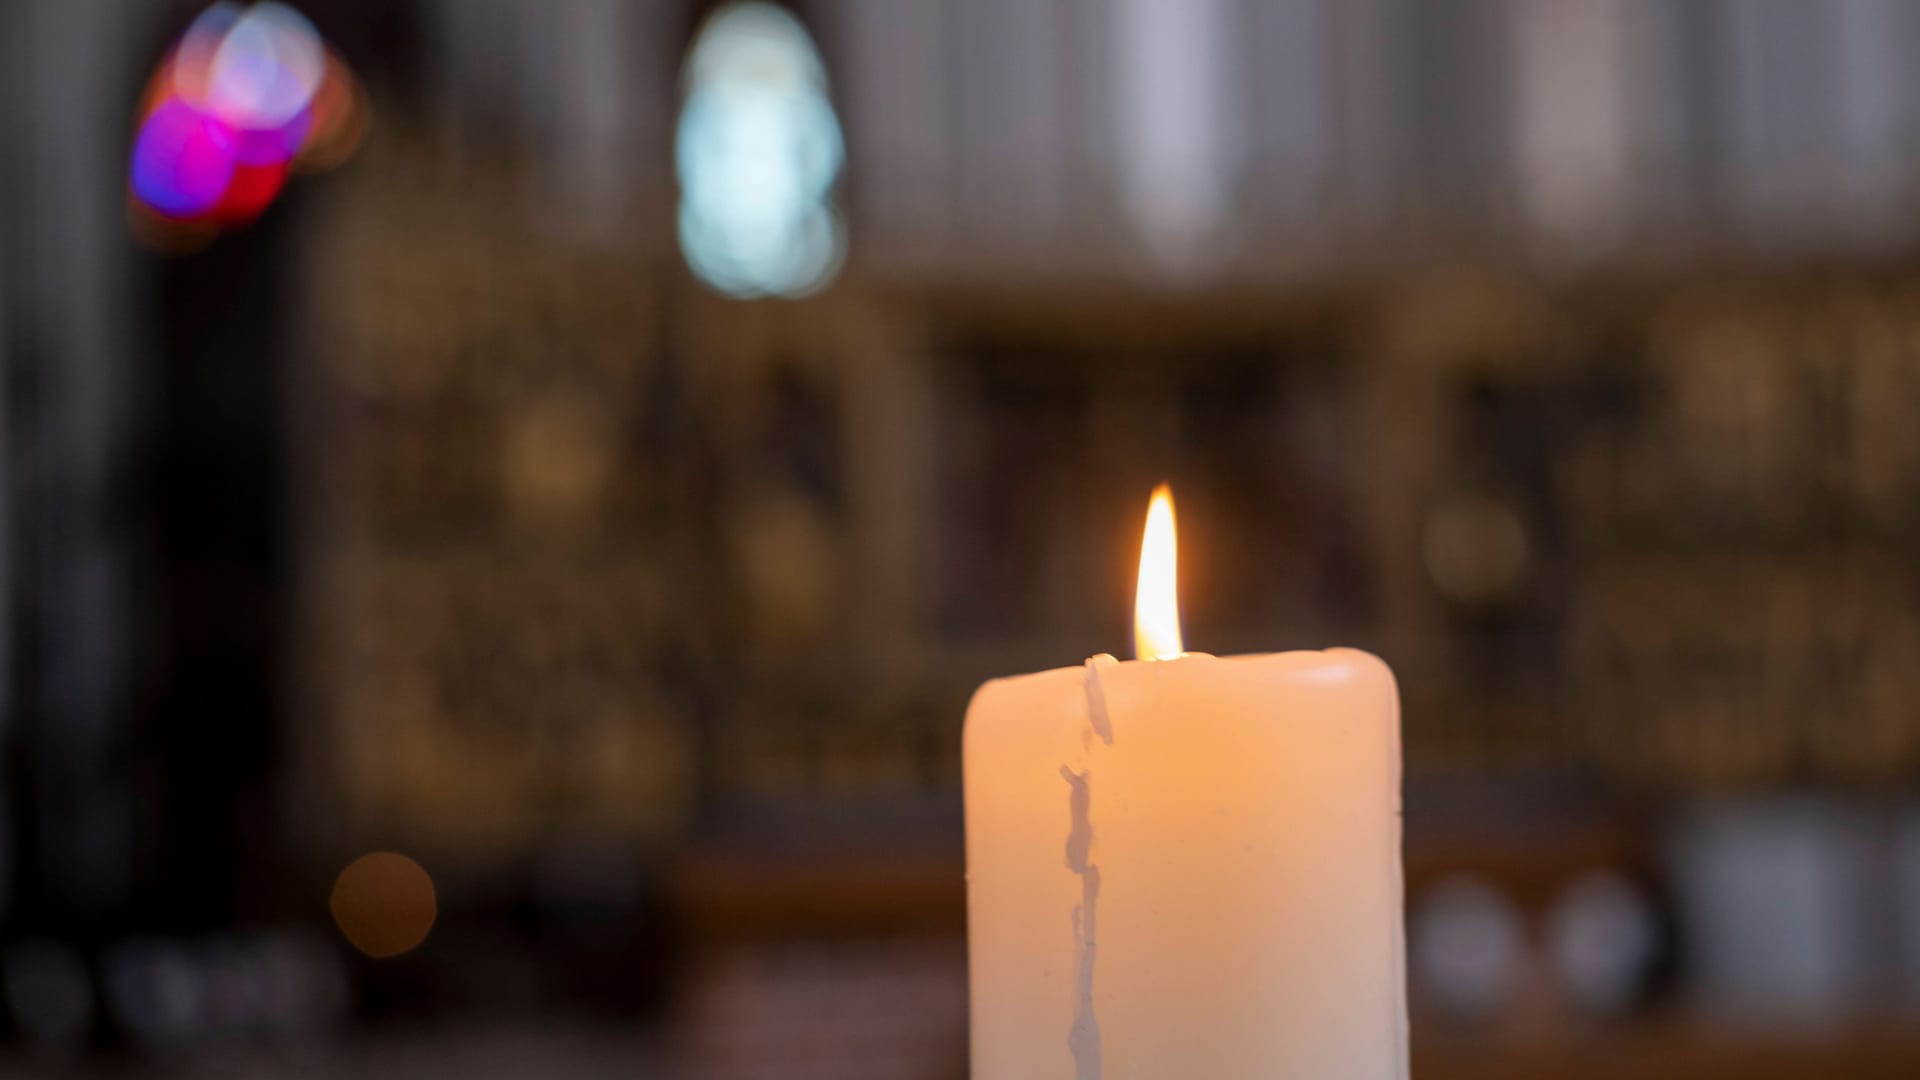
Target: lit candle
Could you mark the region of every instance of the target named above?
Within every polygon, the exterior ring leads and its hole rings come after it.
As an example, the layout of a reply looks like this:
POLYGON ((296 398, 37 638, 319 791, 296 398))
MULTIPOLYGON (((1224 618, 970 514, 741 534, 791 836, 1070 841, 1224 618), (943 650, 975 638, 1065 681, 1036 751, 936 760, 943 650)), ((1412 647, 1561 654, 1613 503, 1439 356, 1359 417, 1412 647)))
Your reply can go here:
POLYGON ((987 682, 976 694, 965 718, 964 757, 969 914, 972 1076, 977 1080, 1158 1080, 1268 1078, 1295 1080, 1390 1080, 1407 1076, 1397 692, 1389 668, 1368 653, 1343 648, 1224 658, 1182 651, 1174 582, 1174 517, 1164 487, 1150 508, 1136 601, 1137 662, 1096 655, 1082 666, 987 682))

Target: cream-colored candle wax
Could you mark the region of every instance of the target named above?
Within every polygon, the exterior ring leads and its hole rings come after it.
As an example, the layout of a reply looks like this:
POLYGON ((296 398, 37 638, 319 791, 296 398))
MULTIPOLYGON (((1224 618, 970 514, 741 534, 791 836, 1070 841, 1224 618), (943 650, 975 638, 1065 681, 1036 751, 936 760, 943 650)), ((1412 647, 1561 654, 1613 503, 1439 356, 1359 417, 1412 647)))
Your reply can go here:
MULTIPOLYGON (((989 682, 976 693, 966 719, 964 754, 969 910, 972 1069, 975 1080, 1240 1080, 1391 1080, 1406 1077, 1398 707, 1391 671, 1369 653, 1343 649, 1237 657, 1179 653, 1176 624, 1141 630, 1142 653, 1169 658, 1122 662, 1098 656, 1085 665, 989 682)), ((1143 578, 1139 607, 1152 619, 1156 593, 1143 578)), ((1171 507, 1165 512, 1170 572, 1171 507)))

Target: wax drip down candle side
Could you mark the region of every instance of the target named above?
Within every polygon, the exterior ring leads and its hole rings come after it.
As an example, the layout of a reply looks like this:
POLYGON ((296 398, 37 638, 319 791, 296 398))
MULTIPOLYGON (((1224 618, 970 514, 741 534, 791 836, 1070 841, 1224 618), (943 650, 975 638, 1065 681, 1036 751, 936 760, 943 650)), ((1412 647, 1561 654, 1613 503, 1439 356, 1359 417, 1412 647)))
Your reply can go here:
POLYGON ((1400 851, 1398 700, 1391 673, 1377 658, 1349 648, 1222 658, 1183 650, 1178 620, 1172 502, 1165 489, 1155 493, 1144 536, 1135 625, 1139 659, 1123 663, 1104 653, 1070 668, 990 681, 974 696, 964 730, 972 1075, 978 1080, 1042 1077, 1328 1077, 1403 1080, 1407 1073, 1400 851))
MULTIPOLYGON (((1092 766, 1090 760, 1078 772, 1064 764, 1059 771, 1069 786, 1069 813, 1070 829, 1066 843, 1066 868, 1081 879, 1081 901, 1071 912, 1076 980, 1075 1011, 1067 1042, 1075 1064, 1075 1080, 1101 1080, 1100 1029, 1094 1006, 1093 991, 1097 953, 1097 913, 1101 880, 1099 866, 1090 860, 1094 835, 1091 817, 1091 788, 1092 766)), ((1081 747, 1090 757, 1095 736, 1109 748, 1114 741, 1099 677, 1100 666, 1117 662, 1111 655, 1103 654, 1086 660, 1084 682, 1088 724, 1081 747)))

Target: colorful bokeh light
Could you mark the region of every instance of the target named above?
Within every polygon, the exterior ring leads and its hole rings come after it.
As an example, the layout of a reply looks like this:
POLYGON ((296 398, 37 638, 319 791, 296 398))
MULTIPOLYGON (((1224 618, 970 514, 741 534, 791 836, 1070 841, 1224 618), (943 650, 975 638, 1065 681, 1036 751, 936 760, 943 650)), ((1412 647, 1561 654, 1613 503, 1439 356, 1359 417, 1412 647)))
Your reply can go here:
POLYGON ((265 2, 244 7, 222 0, 196 18, 158 68, 144 93, 129 166, 129 189, 140 235, 177 250, 164 239, 169 232, 203 238, 218 229, 243 225, 261 215, 280 193, 291 170, 318 171, 337 165, 350 155, 364 126, 364 100, 350 69, 327 47, 307 19, 285 3, 265 2))
POLYGON ((191 218, 208 213, 221 201, 235 169, 233 132, 225 124, 178 99, 168 99, 147 117, 136 140, 131 168, 131 183, 134 194, 155 211, 168 217, 191 218))

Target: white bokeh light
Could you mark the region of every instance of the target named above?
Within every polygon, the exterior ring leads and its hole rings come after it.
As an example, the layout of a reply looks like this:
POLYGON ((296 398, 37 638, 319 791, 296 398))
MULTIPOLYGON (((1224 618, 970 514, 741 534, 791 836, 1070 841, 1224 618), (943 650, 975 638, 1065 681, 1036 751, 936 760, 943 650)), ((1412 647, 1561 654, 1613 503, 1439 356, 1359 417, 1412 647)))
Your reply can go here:
POLYGON ((828 97, 825 70, 806 30, 790 13, 769 3, 741 2, 723 8, 703 26, 686 64, 685 99, 675 142, 680 193, 678 236, 690 269, 710 286, 735 297, 803 296, 821 289, 837 272, 845 254, 845 228, 833 203, 833 190, 845 160, 840 127, 828 97))
POLYGON ((247 127, 272 129, 293 121, 311 102, 325 75, 325 49, 311 23, 298 12, 282 4, 268 2, 250 7, 226 32, 211 60, 206 96, 210 107, 247 127))

